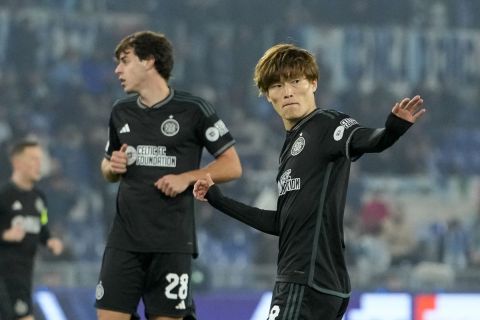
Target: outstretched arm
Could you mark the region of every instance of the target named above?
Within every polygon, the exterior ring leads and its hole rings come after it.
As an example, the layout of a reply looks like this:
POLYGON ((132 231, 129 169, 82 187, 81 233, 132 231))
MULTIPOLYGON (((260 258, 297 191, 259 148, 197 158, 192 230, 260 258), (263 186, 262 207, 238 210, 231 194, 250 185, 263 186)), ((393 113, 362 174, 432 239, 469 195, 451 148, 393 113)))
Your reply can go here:
POLYGON ((269 234, 275 235, 279 236, 279 228, 276 222, 276 211, 269 210, 265 210, 249 206, 227 197, 223 196, 220 190, 214 183, 209 174, 207 174, 205 179, 200 179, 195 183, 193 192, 196 199, 203 201, 208 201, 213 207, 234 218, 256 229, 269 234))
POLYGON ((380 152, 386 149, 395 143, 410 127, 414 123, 427 111, 423 106, 423 99, 417 95, 411 99, 409 98, 405 98, 395 104, 392 110, 392 112, 387 119, 384 129, 376 129, 359 127, 353 134, 349 145, 351 157, 354 158, 364 153, 369 153, 380 152))

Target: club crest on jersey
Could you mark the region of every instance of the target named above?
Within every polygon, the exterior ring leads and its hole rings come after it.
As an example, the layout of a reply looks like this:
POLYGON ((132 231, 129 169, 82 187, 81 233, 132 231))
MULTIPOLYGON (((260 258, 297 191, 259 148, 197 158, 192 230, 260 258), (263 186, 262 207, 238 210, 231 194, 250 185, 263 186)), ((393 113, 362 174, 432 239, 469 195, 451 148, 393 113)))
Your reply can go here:
POLYGON ((170 137, 176 135, 179 131, 180 126, 179 125, 178 120, 177 122, 174 118, 173 120, 173 115, 170 115, 168 119, 163 122, 161 126, 161 130, 164 135, 170 137))
POLYGON ((291 149, 291 155, 294 156, 299 155, 297 154, 301 153, 305 146, 305 140, 301 135, 294 143, 291 149))
POLYGON ((292 178, 290 177, 291 173, 291 169, 287 169, 281 176, 279 180, 277 185, 278 187, 278 191, 280 196, 290 191, 296 190, 300 190, 301 186, 301 182, 300 178, 292 178))

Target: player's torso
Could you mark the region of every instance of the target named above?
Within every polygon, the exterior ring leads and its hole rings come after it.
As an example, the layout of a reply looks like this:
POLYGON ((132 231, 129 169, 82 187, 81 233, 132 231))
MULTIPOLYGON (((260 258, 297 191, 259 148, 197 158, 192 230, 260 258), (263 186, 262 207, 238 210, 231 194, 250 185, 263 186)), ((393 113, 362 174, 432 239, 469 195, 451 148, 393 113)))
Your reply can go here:
POLYGON ((330 279, 331 270, 323 267, 333 265, 331 260, 324 260, 324 256, 329 256, 331 248, 339 248, 341 254, 341 210, 335 206, 342 195, 336 194, 337 190, 336 182, 338 173, 344 171, 348 166, 348 160, 338 152, 339 148, 334 136, 336 122, 317 111, 313 116, 288 134, 281 155, 277 181, 279 196, 277 206, 280 216, 279 272, 287 281, 296 281, 304 283, 313 279, 314 271, 320 267, 324 273, 325 277, 330 279))
POLYGON ((127 144, 128 168, 125 180, 151 178, 151 183, 165 174, 184 172, 198 167, 203 147, 199 141, 197 124, 198 110, 188 105, 172 100, 161 106, 151 109, 139 107, 136 101, 131 101, 128 105, 124 105, 112 114, 112 120, 117 133, 120 145, 127 144))
POLYGON ((293 228, 298 224, 299 229, 304 223, 305 219, 314 219, 313 214, 315 213, 320 202, 319 196, 323 187, 322 182, 325 175, 325 168, 331 157, 327 149, 322 148, 326 128, 321 118, 317 114, 295 130, 289 133, 285 142, 280 159, 279 169, 277 179, 277 184, 279 197, 277 207, 280 211, 282 227, 288 225, 293 228))
POLYGON ((20 226, 26 232, 26 236, 21 242, 17 243, 6 244, 6 246, 14 248, 19 251, 19 254, 30 253, 35 253, 38 240, 42 225, 42 213, 46 211, 46 206, 43 198, 35 189, 30 191, 24 191, 17 188, 10 184, 7 188, 3 190, 0 196, 1 198, 2 222, 8 224, 3 227, 20 226))

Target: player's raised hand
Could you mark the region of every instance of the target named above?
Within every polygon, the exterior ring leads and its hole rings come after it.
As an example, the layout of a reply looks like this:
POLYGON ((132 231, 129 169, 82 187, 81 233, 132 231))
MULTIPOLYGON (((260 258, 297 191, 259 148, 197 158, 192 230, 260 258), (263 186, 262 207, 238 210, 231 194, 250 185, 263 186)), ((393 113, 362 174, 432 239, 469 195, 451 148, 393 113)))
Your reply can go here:
POLYGON ((405 98, 395 104, 391 112, 396 115, 396 116, 409 122, 414 123, 427 111, 423 106, 423 99, 418 95, 414 96, 416 97, 410 98, 405 98))
POLYGON ((207 195, 208 190, 214 183, 209 173, 207 173, 205 179, 199 179, 194 185, 193 193, 196 199, 202 201, 208 201, 205 197, 206 193, 207 195))
POLYGON ((117 174, 124 174, 127 170, 127 162, 128 158, 126 153, 128 145, 124 143, 118 151, 113 151, 112 155, 110 159, 110 165, 112 173, 117 174))

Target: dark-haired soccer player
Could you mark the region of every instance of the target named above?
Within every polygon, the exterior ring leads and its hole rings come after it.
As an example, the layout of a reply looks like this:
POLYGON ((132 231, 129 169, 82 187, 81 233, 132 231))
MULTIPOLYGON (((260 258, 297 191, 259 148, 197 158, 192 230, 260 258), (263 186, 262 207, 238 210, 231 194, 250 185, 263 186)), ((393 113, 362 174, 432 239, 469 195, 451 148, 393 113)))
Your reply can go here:
POLYGON ((26 320, 33 320, 32 287, 34 259, 39 243, 46 245, 56 256, 63 251, 63 244, 60 239, 51 237, 48 225, 47 203, 44 194, 36 188, 35 184, 41 177, 41 165, 43 153, 40 145, 35 141, 24 140, 17 143, 11 148, 10 159, 13 171, 10 181, 0 188, 0 287, 1 309, 0 319, 9 320, 13 319, 26 320))
POLYGON ((194 187, 196 199, 205 200, 221 211, 251 226, 267 233, 279 236, 279 250, 277 276, 268 320, 320 319, 325 320, 341 319, 346 310, 350 294, 350 284, 344 256, 343 215, 351 161, 358 159, 363 153, 380 152, 392 145, 426 111, 422 107, 423 101, 420 97, 406 98, 395 104, 382 130, 363 127, 347 115, 336 111, 318 108, 315 102, 318 74, 316 61, 310 52, 290 44, 280 44, 268 49, 256 66, 254 79, 259 89, 282 119, 286 132, 286 139, 280 154, 277 181, 279 194, 276 211, 263 210, 248 206, 223 196, 210 178, 198 180, 194 187))
POLYGON ((117 211, 105 250, 99 281, 96 292, 96 303, 98 318, 102 320, 116 320, 129 319, 135 312, 139 300, 143 299, 148 318, 158 320, 192 318, 192 300, 190 286, 191 260, 197 253, 194 217, 194 202, 192 191, 194 182, 210 172, 214 181, 223 182, 238 178, 241 174, 241 163, 233 146, 234 141, 224 122, 219 118, 211 104, 196 96, 170 87, 168 83, 173 65, 172 47, 168 39, 162 34, 146 31, 141 31, 130 35, 121 40, 114 53, 118 63, 115 71, 125 92, 133 94, 116 102, 111 113, 109 128, 109 139, 101 168, 104 177, 111 182, 120 181, 117 198, 117 211), (216 159, 204 168, 199 168, 202 151, 204 146, 216 159))

